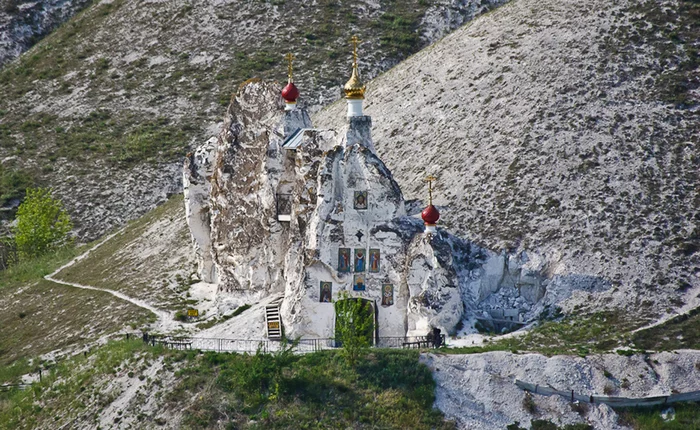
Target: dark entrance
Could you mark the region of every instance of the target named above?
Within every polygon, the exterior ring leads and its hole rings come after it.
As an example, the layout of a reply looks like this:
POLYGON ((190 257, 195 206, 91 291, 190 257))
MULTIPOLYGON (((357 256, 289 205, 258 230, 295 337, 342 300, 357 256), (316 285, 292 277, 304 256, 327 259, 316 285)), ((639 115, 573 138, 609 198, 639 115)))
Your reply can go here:
POLYGON ((374 345, 377 332, 377 325, 376 308, 371 301, 360 298, 349 298, 335 301, 335 343, 336 347, 342 346, 341 334, 342 328, 347 327, 350 332, 357 330, 355 333, 366 338, 370 345, 374 345), (360 319, 359 324, 352 320, 356 316, 360 319))

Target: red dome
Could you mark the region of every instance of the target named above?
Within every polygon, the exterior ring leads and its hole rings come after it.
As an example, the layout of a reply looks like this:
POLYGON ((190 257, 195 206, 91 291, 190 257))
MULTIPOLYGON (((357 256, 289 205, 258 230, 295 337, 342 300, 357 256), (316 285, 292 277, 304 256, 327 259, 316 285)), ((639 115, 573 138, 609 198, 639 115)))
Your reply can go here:
POLYGON ((289 103, 295 103, 300 93, 296 86, 290 81, 284 88, 281 93, 281 96, 289 103))
POLYGON ((430 225, 434 225, 439 220, 440 216, 439 212, 436 207, 431 204, 421 212, 421 216, 425 223, 430 225))

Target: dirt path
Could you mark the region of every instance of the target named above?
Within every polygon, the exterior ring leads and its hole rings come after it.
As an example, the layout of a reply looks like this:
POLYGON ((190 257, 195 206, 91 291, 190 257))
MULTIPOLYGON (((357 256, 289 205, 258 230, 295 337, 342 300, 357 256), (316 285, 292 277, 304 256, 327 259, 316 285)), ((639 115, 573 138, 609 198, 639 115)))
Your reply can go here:
POLYGON ((156 315, 157 320, 152 326, 152 330, 159 332, 169 332, 183 328, 182 323, 175 321, 171 313, 156 308, 144 301, 130 297, 120 292, 112 290, 56 279, 55 276, 65 269, 72 266, 85 258, 94 250, 98 248, 115 236, 121 233, 124 229, 121 229, 116 232, 106 237, 99 243, 82 254, 59 268, 52 273, 43 277, 48 281, 67 286, 82 289, 106 292, 120 299, 124 300, 149 311, 156 315))

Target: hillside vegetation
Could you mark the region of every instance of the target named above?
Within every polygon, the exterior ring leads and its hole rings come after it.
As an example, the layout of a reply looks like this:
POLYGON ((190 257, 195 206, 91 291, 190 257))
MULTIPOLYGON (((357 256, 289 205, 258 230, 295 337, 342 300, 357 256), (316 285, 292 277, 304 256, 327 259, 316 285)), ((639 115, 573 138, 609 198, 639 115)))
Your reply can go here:
MULTIPOLYGON (((600 306, 628 306, 629 317, 649 317, 684 305, 697 307, 700 284, 700 95, 698 44, 700 37, 700 4, 694 1, 549 1, 517 0, 477 19, 372 81, 367 89, 366 113, 372 116, 377 151, 394 174, 407 198, 426 198, 427 186, 423 179, 430 173, 438 176, 434 195, 442 211, 441 225, 489 248, 516 252, 525 250, 543 257, 542 273, 547 276, 569 276, 570 281, 592 279, 609 289, 594 300, 586 294, 577 295, 566 311, 600 310, 600 306)), ((341 101, 316 115, 315 126, 341 127, 345 108, 341 101)))
MULTIPOLYGON (((333 352, 304 355, 245 355, 170 351, 145 346, 140 340, 114 342, 58 363, 44 379, 26 391, 0 392, 0 427, 17 429, 70 427, 83 428, 98 426, 102 428, 189 428, 243 428, 260 429, 315 428, 452 429, 454 425, 444 421, 441 412, 432 408, 435 384, 427 367, 418 363, 418 352, 378 350, 371 353, 355 368, 350 368, 333 352)), ((0 368, 0 376, 18 373, 6 368, 0 368)))
POLYGON ((362 39, 363 73, 370 78, 425 46, 429 40, 421 35, 430 28, 448 32, 458 22, 439 20, 441 10, 466 19, 505 0, 468 1, 455 5, 447 1, 436 2, 383 0, 379 2, 324 0, 316 2, 290 1, 189 1, 151 2, 116 0, 108 2, 95 2, 0 72, 0 206, 22 196, 26 184, 39 182, 54 185, 76 221, 80 236, 95 238, 102 229, 120 225, 153 207, 181 188, 178 167, 193 140, 210 138, 237 85, 252 77, 285 80, 287 68, 282 55, 290 51, 296 54, 296 78, 306 104, 316 106, 337 99, 340 85, 347 77, 350 61, 349 38, 358 33, 362 39))

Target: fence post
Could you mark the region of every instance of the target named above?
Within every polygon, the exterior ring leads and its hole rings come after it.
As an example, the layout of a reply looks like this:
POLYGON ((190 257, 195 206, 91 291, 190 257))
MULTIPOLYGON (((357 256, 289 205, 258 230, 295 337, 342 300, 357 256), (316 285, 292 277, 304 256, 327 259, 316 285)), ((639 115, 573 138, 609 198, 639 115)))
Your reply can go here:
POLYGON ((574 402, 574 391, 572 388, 571 393, 571 402, 574 402))

